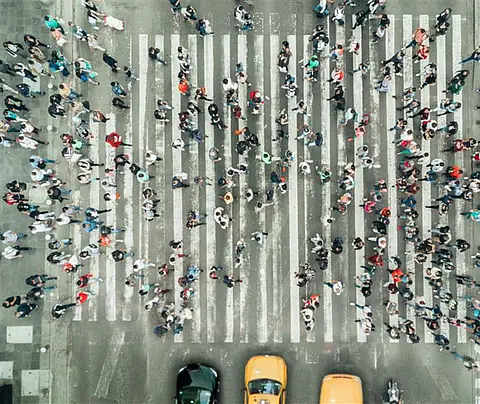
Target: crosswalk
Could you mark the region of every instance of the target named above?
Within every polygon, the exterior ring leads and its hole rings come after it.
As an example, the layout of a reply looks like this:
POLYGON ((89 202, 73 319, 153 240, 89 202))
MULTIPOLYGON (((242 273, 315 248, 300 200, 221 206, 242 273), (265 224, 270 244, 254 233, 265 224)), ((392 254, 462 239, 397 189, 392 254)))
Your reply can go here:
MULTIPOLYGON (((418 72, 429 62, 436 62, 439 74, 437 85, 424 88, 420 94, 422 105, 435 106, 443 96, 444 83, 457 70, 458 60, 469 51, 453 44, 462 44, 462 16, 453 15, 449 33, 432 43, 429 59, 418 64, 411 62, 412 50, 408 50, 403 77, 396 76, 390 94, 380 94, 374 89, 380 60, 384 60, 409 41, 414 28, 431 26, 435 16, 390 15, 391 25, 384 38, 376 44, 370 43, 370 35, 377 23, 373 19, 366 28, 356 28, 353 34, 362 45, 358 54, 347 54, 336 64, 347 71, 368 59, 371 64, 371 72, 363 80, 360 74, 347 75, 345 82, 347 106, 355 108, 359 114, 372 113, 372 121, 365 136, 348 143, 352 128, 339 126, 340 117, 327 99, 332 89, 327 80, 335 63, 323 53, 319 83, 312 84, 303 79, 302 65, 297 62, 312 54, 308 35, 291 32, 285 34, 219 34, 203 38, 193 35, 130 35, 129 42, 130 61, 123 61, 137 71, 141 81, 129 85, 131 108, 128 112, 111 111, 106 125, 92 124, 94 135, 89 156, 95 161, 112 161, 113 153, 103 141, 105 134, 115 131, 135 146, 124 149, 132 161, 145 168, 145 150, 155 150, 165 160, 149 168, 152 178, 148 184, 158 193, 160 218, 146 223, 141 210, 141 186, 127 170, 116 178, 117 191, 121 196, 117 203, 105 203, 102 189, 98 183, 80 189, 75 197, 85 206, 113 208, 104 219, 110 226, 127 228, 126 232, 118 235, 119 246, 135 252, 135 258, 148 258, 161 266, 170 256, 169 240, 182 239, 189 257, 177 261, 171 275, 161 284, 173 289, 173 295, 166 299, 179 305, 181 288, 176 281, 190 265, 197 264, 205 271, 195 284, 196 295, 193 299, 193 320, 186 323, 184 333, 173 336, 174 343, 323 342, 391 342, 381 329, 384 322, 396 324, 399 316, 387 316, 382 303, 388 299, 399 303, 400 316, 414 320, 423 342, 432 343, 432 336, 413 312, 381 286, 389 278, 386 272, 375 275, 374 293, 366 300, 373 308, 377 331, 367 338, 354 321, 357 314, 349 302, 364 304, 365 300, 354 284, 353 276, 361 274, 365 255, 371 255, 369 250, 354 251, 350 248, 339 256, 332 256, 327 271, 317 271, 316 279, 301 290, 296 286, 294 275, 300 263, 309 262, 316 267, 307 238, 319 231, 328 244, 337 236, 342 236, 348 246, 355 237, 368 238, 371 218, 358 206, 369 194, 375 181, 382 178, 388 181, 388 194, 384 199, 393 212, 388 237, 388 256, 399 255, 406 270, 415 271, 413 290, 430 304, 433 300, 431 290, 422 274, 422 267, 414 263, 412 245, 404 242, 402 234, 397 230, 400 196, 394 187, 399 159, 389 129, 399 116, 391 94, 399 94, 406 87, 419 84, 418 72), (186 108, 187 98, 178 93, 176 50, 180 45, 188 49, 193 65, 190 81, 194 87, 205 86, 209 94, 219 106, 228 129, 223 132, 213 128, 205 115, 207 103, 199 105, 203 112, 196 117, 199 129, 207 135, 205 144, 192 143, 183 153, 170 147, 173 140, 182 136, 177 124, 177 114, 186 108), (192 178, 200 174, 216 181, 228 167, 244 162, 235 151, 236 137, 232 132, 246 125, 257 135, 261 146, 247 157, 248 173, 235 179, 234 195, 239 199, 225 207, 218 187, 197 188, 192 178), (257 160, 255 155, 264 150, 277 157, 288 149, 294 153, 295 161, 288 173, 288 194, 275 196, 275 204, 258 213, 240 196, 245 185, 261 192, 272 187, 269 178, 275 168, 257 160), (337 204, 337 182, 347 162, 355 162, 355 150, 364 144, 368 144, 381 168, 369 170, 357 169, 353 205, 348 214, 328 223, 331 206, 337 204), (249 115, 247 121, 236 121, 225 106, 221 79, 233 76, 237 62, 242 62, 253 87, 239 86, 240 104, 245 111, 249 91, 254 88, 266 96, 261 115, 249 115), (293 53, 289 71, 296 77, 300 92, 296 98, 286 99, 282 89, 283 77, 276 67, 277 56, 283 40, 289 41, 293 53), (322 294, 321 305, 315 314, 316 326, 309 334, 304 329, 300 315, 301 299, 313 293, 322 294), (325 136, 322 148, 309 148, 294 139, 297 131, 305 122, 325 136), (315 173, 305 176, 298 172, 298 163, 306 160, 333 170, 332 182, 322 185, 315 173), (229 290, 222 282, 207 278, 211 265, 221 265, 243 283, 229 290), (156 99, 167 99, 174 108, 170 123, 163 125, 153 118, 156 99), (276 127, 275 118, 282 108, 288 108, 288 141, 272 141, 276 127), (185 215, 190 209, 209 214, 206 225, 190 230, 185 228, 185 215), (220 229, 211 218, 216 206, 223 206, 234 219, 227 230, 220 229), (233 261, 235 245, 241 236, 248 242, 247 261, 235 269, 233 261), (163 50, 170 65, 164 66, 148 60, 148 47, 153 45, 163 50), (173 174, 188 172, 190 188, 172 190, 170 184, 173 174), (349 288, 339 297, 321 282, 340 278, 349 288), (249 240, 251 233, 258 230, 269 232, 263 248, 249 240), (305 100, 310 116, 302 116, 291 110, 299 99, 305 100), (215 146, 222 152, 222 161, 214 164, 208 157, 208 150, 215 146)), ((116 265, 108 254, 89 260, 87 269, 106 280, 93 290, 96 295, 85 305, 75 309, 73 321, 142 322, 146 328, 160 320, 156 314, 143 309, 146 300, 124 282, 132 267, 132 258, 116 265)), ((435 212, 421 207, 421 233, 426 238, 431 227, 438 223, 449 223, 456 239, 471 234, 470 222, 457 219, 465 204, 456 201, 455 215, 439 218, 435 212)), ((325 20, 331 44, 349 42, 350 29, 325 20)), ((439 135, 431 142, 422 141, 422 149, 437 157, 452 159, 443 152, 446 140, 439 135)), ((468 339, 465 332, 442 324, 442 332, 460 344, 468 339)), ((438 194, 437 188, 424 182, 419 199, 419 206, 438 194)), ((76 249, 96 241, 97 236, 74 231, 76 249)), ((456 257, 457 273, 469 272, 468 260, 464 254, 456 257)), ((156 271, 151 270, 141 282, 156 282, 156 271)), ((463 135, 461 110, 454 115, 463 135)), ((452 279, 451 287, 459 295, 465 295, 465 289, 455 286, 452 279)), ((467 162, 458 152, 454 162, 461 166, 467 162)), ((459 317, 466 313, 465 303, 460 300, 459 317)), ((89 89, 82 88, 81 93, 88 94, 89 89)), ((439 117, 439 126, 447 120, 439 117)), ((462 93, 455 98, 462 103, 462 93)))

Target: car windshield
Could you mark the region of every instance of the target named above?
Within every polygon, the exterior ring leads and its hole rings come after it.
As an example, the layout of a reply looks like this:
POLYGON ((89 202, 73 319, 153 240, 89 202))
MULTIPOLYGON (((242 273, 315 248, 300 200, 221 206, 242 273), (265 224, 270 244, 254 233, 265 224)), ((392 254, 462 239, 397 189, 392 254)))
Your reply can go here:
POLYGON ((276 396, 280 394, 281 388, 282 386, 280 382, 274 380, 266 379, 258 379, 252 381, 248 383, 248 389, 251 394, 267 394, 276 396))
POLYGON ((210 401, 212 394, 210 391, 193 387, 186 387, 180 391, 179 396, 179 404, 209 404, 212 402, 210 401))

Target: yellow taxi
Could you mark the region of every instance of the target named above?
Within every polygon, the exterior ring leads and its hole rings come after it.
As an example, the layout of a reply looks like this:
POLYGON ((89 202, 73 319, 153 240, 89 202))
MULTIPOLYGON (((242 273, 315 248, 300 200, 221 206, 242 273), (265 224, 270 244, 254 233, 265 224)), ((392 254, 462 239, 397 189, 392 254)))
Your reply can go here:
POLYGON ((357 376, 346 374, 332 374, 324 377, 321 388, 320 397, 320 404, 363 404, 363 396, 361 379, 357 376))
POLYGON ((255 356, 249 359, 245 367, 245 377, 244 404, 286 404, 287 371, 287 366, 285 361, 282 357, 265 355, 263 356, 255 356))

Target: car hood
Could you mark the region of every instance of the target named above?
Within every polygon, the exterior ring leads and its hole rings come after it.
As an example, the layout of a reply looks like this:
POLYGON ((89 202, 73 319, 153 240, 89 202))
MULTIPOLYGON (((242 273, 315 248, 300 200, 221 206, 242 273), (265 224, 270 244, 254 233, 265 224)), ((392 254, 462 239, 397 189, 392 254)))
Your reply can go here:
POLYGON ((187 365, 179 371, 177 378, 177 390, 187 387, 193 387, 214 392, 216 389, 217 381, 217 377, 216 373, 213 369, 208 366, 204 365, 187 365))
POLYGON ((285 389, 286 379, 286 363, 282 358, 274 356, 255 356, 249 360, 245 368, 245 381, 247 385, 250 380, 263 379, 269 379, 277 381, 283 384, 285 389))

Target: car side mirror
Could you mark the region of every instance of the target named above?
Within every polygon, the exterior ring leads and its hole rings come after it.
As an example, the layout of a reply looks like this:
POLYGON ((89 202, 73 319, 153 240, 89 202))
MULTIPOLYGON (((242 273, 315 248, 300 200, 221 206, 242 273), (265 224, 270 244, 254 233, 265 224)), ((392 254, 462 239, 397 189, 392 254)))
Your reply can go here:
POLYGON ((172 396, 171 402, 172 400, 172 404, 176 404, 177 402, 177 398, 175 395, 173 398, 172 396))

